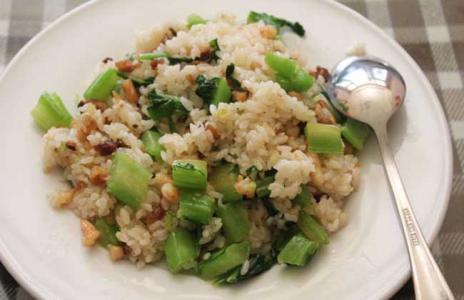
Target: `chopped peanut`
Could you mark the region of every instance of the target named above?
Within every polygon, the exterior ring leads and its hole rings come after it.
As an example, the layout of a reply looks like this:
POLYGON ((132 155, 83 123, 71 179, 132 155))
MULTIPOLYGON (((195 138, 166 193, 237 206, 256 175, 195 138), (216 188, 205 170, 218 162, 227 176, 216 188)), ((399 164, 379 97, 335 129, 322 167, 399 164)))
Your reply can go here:
POLYGON ((162 196, 168 201, 172 203, 177 203, 179 198, 179 192, 175 186, 171 183, 166 183, 162 185, 161 190, 162 196))
POLYGON ((160 187, 167 183, 172 183, 172 179, 167 175, 163 173, 157 173, 155 176, 154 180, 154 184, 160 187))
POLYGON ((65 143, 66 148, 67 148, 73 151, 76 151, 77 147, 77 145, 75 141, 69 140, 65 143))
POLYGON ((114 91, 112 93, 112 97, 117 100, 123 100, 123 97, 118 93, 114 91))
POLYGON ((294 126, 294 127, 289 128, 286 133, 287 133, 288 136, 291 137, 297 138, 300 134, 300 130, 298 126, 294 126))
POLYGON ((121 72, 127 72, 129 73, 133 71, 138 67, 141 65, 139 63, 135 63, 130 60, 126 59, 126 60, 117 61, 115 64, 116 68, 121 72))
POLYGON ((270 25, 266 25, 260 29, 260 32, 261 36, 267 39, 272 39, 276 36, 277 32, 276 28, 274 26, 270 25))
POLYGON ((207 123, 206 125, 206 129, 211 132, 211 133, 215 140, 216 139, 220 138, 220 135, 216 126, 210 123, 207 123))
POLYGON ((178 189, 171 183, 170 182, 163 184, 161 187, 161 193, 163 197, 164 198, 168 201, 172 203, 177 203, 179 197, 179 193, 178 189))
POLYGON ((55 196, 53 200, 53 206, 56 208, 60 208, 64 207, 68 205, 72 202, 74 195, 74 189, 70 189, 72 190, 62 192, 55 196))
POLYGON ((72 126, 72 127, 76 129, 76 135, 79 141, 82 142, 86 142, 86 138, 90 133, 98 128, 98 126, 95 120, 95 119, 88 115, 83 114, 81 118, 81 122, 79 122, 73 121, 72 126))
POLYGON ((156 60, 152 60, 150 63, 151 68, 152 70, 156 70, 159 64, 163 64, 165 61, 162 59, 154 59, 156 60))
POLYGON ((327 107, 327 105, 324 101, 320 100, 315 105, 314 109, 316 117, 319 123, 330 124, 335 124, 336 122, 334 117, 327 107))
POLYGON ((256 187, 256 183, 249 178, 247 176, 244 180, 242 176, 239 176, 238 180, 234 187, 238 193, 244 195, 248 198, 253 198, 255 194, 256 187))
POLYGON ((303 98, 303 96, 299 93, 294 91, 290 91, 288 94, 293 97, 297 98, 298 100, 302 100, 303 98))
POLYGON ((253 70, 260 68, 261 68, 261 64, 257 62, 253 62, 250 64, 250 68, 253 70))
POLYGON ((187 82, 188 80, 191 84, 195 83, 195 78, 192 76, 194 75, 188 74, 186 76, 187 82))
POLYGON ((246 91, 234 91, 232 92, 233 98, 234 100, 238 102, 243 102, 247 100, 248 96, 249 93, 246 91))
POLYGON ((90 247, 94 246, 101 234, 95 227, 92 223, 87 220, 83 219, 81 219, 80 223, 82 235, 83 235, 83 244, 88 247, 90 247))
POLYGON ((129 102, 133 103, 137 103, 139 98, 139 95, 131 79, 126 79, 128 80, 124 80, 122 84, 122 88, 126 97, 129 102))
POLYGON ((123 247, 114 245, 109 245, 108 248, 109 254, 112 261, 118 261, 124 258, 124 251, 123 247))
POLYGON ((108 174, 109 175, 107 170, 99 166, 93 166, 90 173, 90 182, 96 185, 101 185, 105 184, 108 178, 108 174))

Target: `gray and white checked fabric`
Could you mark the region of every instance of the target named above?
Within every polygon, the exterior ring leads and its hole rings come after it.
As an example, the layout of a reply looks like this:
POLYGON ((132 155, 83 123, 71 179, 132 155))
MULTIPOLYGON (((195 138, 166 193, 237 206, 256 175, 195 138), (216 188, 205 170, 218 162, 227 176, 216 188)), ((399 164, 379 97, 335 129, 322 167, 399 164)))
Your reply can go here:
MULTIPOLYGON (((420 65, 435 89, 446 111, 454 141, 454 174, 452 194, 447 215, 438 239, 434 242, 432 249, 437 260, 458 300, 464 300, 464 132, 464 0, 339 0, 344 4, 370 19, 398 41, 420 65)), ((86 0, 0 0, 0 73, 21 47, 33 36, 61 15, 85 1, 86 0)), ((0 299, 32 299, 29 295, 21 288, 0 264, 0 299)), ((410 280, 392 299, 413 299, 414 295, 412 284, 410 280)))

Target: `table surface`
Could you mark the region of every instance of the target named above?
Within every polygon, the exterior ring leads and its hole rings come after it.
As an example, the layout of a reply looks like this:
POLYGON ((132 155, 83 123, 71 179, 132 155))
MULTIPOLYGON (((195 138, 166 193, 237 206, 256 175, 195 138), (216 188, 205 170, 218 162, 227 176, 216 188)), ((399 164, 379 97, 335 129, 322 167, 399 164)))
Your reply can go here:
MULTIPOLYGON (((452 193, 447 214, 442 228, 438 237, 431 247, 436 259, 457 299, 464 300, 464 178, 463 174, 464 160, 464 0, 339 0, 344 4, 352 8, 372 21, 397 40, 417 62, 431 82, 445 109, 452 133, 454 156, 454 173, 452 193)), ((27 41, 54 20, 87 0, 0 0, 0 75, 7 64, 27 41)), ((24 289, 18 286, 0 263, 0 299, 33 299, 24 289)), ((410 280, 392 299, 413 299, 415 294, 410 280)))

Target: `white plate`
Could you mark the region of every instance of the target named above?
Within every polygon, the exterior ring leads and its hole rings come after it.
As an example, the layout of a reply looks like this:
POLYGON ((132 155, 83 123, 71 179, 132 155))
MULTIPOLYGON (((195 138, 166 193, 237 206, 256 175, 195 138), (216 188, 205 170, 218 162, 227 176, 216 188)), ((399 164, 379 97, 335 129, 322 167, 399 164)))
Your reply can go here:
POLYGON ((312 299, 375 299, 388 297, 406 281, 409 269, 406 251, 374 138, 370 140, 362 156, 362 187, 350 199, 347 209, 350 219, 348 226, 332 237, 332 242, 303 270, 277 267, 248 283, 228 288, 217 288, 192 276, 172 275, 161 265, 138 270, 128 263, 111 263, 103 249, 88 250, 82 247, 78 221, 70 212, 56 212, 48 204, 46 193, 58 180, 41 173, 40 133, 35 127, 29 113, 43 90, 57 91, 66 101, 68 107, 74 107, 75 95, 82 92, 84 83, 98 61, 107 56, 119 56, 131 50, 134 30, 147 28, 160 22, 173 19, 184 20, 192 11, 207 17, 221 11, 233 12, 245 19, 249 10, 263 11, 301 22, 307 30, 306 45, 314 63, 331 66, 343 57, 347 49, 360 42, 365 44, 369 53, 381 57, 395 65, 404 76, 409 89, 405 105, 395 118, 390 128, 391 143, 405 184, 420 224, 428 242, 436 236, 445 212, 451 184, 452 158, 447 123, 436 95, 419 68, 402 48, 364 18, 340 4, 322 1, 243 0, 227 1, 207 0, 201 1, 173 0, 168 3, 160 0, 110 0, 92 2, 71 12, 33 39, 12 61, 0 82, 0 133, 2 144, 0 151, 0 221, 0 259, 20 283, 36 296, 41 298, 82 299, 104 298, 121 299, 312 299))

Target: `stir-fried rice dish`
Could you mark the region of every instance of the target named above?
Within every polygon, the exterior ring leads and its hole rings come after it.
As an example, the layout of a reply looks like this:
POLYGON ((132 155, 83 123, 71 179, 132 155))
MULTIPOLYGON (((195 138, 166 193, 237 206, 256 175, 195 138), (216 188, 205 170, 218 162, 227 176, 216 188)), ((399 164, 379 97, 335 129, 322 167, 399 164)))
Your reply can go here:
POLYGON ((358 186, 360 167, 357 156, 370 130, 365 125, 342 116, 333 109, 323 88, 331 75, 326 69, 286 46, 282 40, 284 34, 306 35, 302 24, 263 13, 250 12, 245 22, 226 13, 207 20, 197 15, 188 16, 187 21, 167 23, 135 34, 135 50, 122 57, 102 57, 95 74, 89 76, 87 86, 74 103, 77 113, 73 116, 64 105, 74 101, 63 101, 57 93, 44 91, 32 112, 32 117, 43 132, 44 171, 60 170, 66 184, 48 194, 53 207, 59 210, 70 209, 80 220, 80 233, 85 247, 102 247, 112 261, 127 260, 139 267, 163 267, 158 262, 165 259, 169 271, 188 273, 218 284, 232 284, 263 273, 276 264, 303 267, 329 243, 330 236, 348 223, 344 208, 347 198, 358 186))

